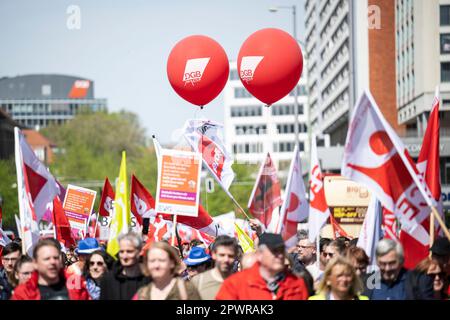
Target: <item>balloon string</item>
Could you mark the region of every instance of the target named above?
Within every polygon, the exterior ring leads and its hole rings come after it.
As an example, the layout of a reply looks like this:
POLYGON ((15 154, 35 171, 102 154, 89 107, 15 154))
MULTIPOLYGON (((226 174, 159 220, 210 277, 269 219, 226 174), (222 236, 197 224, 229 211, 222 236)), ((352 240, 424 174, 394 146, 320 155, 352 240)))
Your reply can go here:
POLYGON ((194 119, 198 119, 198 115, 200 111, 201 112, 202 111, 204 106, 199 106, 199 108, 195 110, 194 119))

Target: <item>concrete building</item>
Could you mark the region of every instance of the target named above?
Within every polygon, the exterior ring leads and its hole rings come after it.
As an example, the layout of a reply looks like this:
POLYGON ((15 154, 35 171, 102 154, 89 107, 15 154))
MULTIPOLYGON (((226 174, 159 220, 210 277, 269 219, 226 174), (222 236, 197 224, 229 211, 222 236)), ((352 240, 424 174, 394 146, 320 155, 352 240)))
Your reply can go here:
MULTIPOLYGON (((261 163, 269 151, 272 158, 281 171, 287 171, 291 160, 295 144, 295 116, 294 91, 268 108, 248 92, 242 84, 238 75, 236 62, 231 62, 230 67, 230 78, 224 90, 224 97, 225 115, 224 119, 225 133, 225 139, 227 147, 233 154, 236 161, 250 163, 261 163)), ((298 98, 299 112, 299 146, 303 159, 307 158, 304 152, 308 152, 307 114, 308 110, 306 85, 307 79, 304 71, 299 82, 299 94, 298 98)))
POLYGON ((73 118, 77 112, 83 109, 94 111, 106 110, 107 106, 107 99, 98 99, 94 98, 94 81, 78 77, 64 75, 46 74, 36 74, 13 77, 8 77, 0 78, 0 108, 11 116, 16 121, 24 127, 36 129, 42 128, 52 124, 61 124, 73 118))

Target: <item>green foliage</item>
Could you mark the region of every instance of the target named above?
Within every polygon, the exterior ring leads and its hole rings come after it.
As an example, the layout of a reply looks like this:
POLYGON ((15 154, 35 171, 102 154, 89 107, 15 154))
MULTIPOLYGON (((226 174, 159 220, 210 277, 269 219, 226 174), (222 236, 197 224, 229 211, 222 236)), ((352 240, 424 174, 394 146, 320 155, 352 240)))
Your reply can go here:
POLYGON ((0 195, 3 200, 3 229, 7 230, 11 228, 15 228, 14 214, 19 214, 18 204, 17 187, 16 170, 14 160, 10 159, 11 160, 0 160, 0 195))

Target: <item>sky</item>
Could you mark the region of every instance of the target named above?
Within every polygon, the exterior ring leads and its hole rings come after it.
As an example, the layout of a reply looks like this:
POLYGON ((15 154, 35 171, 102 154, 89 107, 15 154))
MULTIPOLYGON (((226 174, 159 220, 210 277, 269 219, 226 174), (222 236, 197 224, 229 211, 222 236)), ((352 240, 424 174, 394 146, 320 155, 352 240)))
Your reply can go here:
POLYGON ((127 110, 137 114, 149 137, 154 133, 162 143, 171 143, 178 136, 174 133, 188 118, 203 117, 220 122, 224 120, 223 93, 199 112, 197 107, 180 98, 172 88, 167 78, 166 65, 170 51, 177 42, 190 35, 199 34, 211 37, 222 45, 230 61, 236 60, 241 45, 252 33, 264 28, 279 28, 292 34, 293 22, 291 10, 281 10, 276 13, 269 12, 268 8, 275 6, 288 6, 297 5, 297 32, 299 40, 304 41, 304 0, 188 0, 180 1, 98 0, 94 1, 58 0, 0 0, 0 77, 42 73, 66 74, 92 79, 95 83, 95 97, 107 99, 109 111, 127 110), (74 5, 80 9, 80 29, 69 29, 66 22, 72 15, 66 11, 74 5))

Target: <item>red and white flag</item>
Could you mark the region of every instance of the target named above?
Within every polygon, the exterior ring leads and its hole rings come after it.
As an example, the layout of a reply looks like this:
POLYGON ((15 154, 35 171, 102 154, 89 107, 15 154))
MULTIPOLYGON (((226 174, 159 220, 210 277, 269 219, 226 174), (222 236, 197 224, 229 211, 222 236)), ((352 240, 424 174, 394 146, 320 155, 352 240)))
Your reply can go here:
POLYGON ((148 233, 148 237, 147 244, 155 242, 155 241, 170 240, 171 236, 171 222, 163 219, 159 216, 154 216, 150 217, 148 233))
POLYGON ((287 247, 289 248, 297 244, 296 236, 298 223, 303 221, 308 217, 309 209, 309 204, 306 199, 306 193, 303 181, 300 154, 297 145, 294 150, 294 156, 292 160, 287 180, 283 204, 280 210, 280 217, 274 232, 281 233, 285 242, 287 247))
POLYGON ((248 205, 249 210, 255 218, 262 222, 266 228, 271 224, 274 209, 282 205, 281 192, 280 183, 277 176, 277 172, 269 153, 267 155, 260 168, 259 173, 249 200, 248 205))
MULTIPOLYGON (((420 175, 425 181, 431 193, 433 198, 437 203, 437 210, 445 223, 445 217, 443 213, 443 207, 441 195, 440 167, 439 160, 440 153, 439 132, 440 125, 439 116, 439 105, 440 101, 439 94, 439 89, 437 86, 426 131, 424 136, 421 150, 416 165, 420 175)), ((406 232, 400 232, 400 241, 404 247, 405 255, 405 268, 413 268, 422 260, 428 256, 429 252, 429 243, 425 245, 417 241, 406 232)), ((425 230, 430 230, 430 217, 426 217, 421 224, 425 230)), ((441 229, 438 223, 435 223, 436 235, 438 235, 441 229)))
POLYGON ((223 125, 213 121, 196 119, 187 121, 184 128, 184 136, 194 151, 202 154, 203 162, 216 180, 227 193, 235 175, 232 169, 233 159, 227 152, 224 144, 222 140, 219 136, 219 131, 223 129, 223 125))
POLYGON ((18 165, 17 170, 20 170, 22 175, 28 180, 29 191, 36 216, 38 222, 42 219, 47 209, 48 204, 52 203, 55 196, 60 193, 59 188, 55 179, 41 161, 37 157, 34 152, 28 144, 24 136, 17 127, 16 144, 19 154, 16 153, 16 165, 18 165))
POLYGON ((152 215, 155 215, 154 207, 155 209, 155 203, 154 199, 150 193, 142 184, 136 177, 135 175, 132 175, 131 184, 131 200, 130 198, 131 206, 131 211, 140 225, 143 225, 143 218, 148 218, 152 215))
POLYGON ((434 205, 431 195, 423 180, 418 174, 416 167, 403 144, 383 116, 370 92, 365 92, 360 98, 355 107, 347 136, 342 167, 341 171, 343 176, 367 186, 387 210, 394 213, 401 225, 402 230, 409 234, 425 246, 429 241, 428 231, 421 224, 430 214, 430 206, 434 205))
POLYGON ((351 239, 353 238, 347 234, 345 230, 341 227, 334 217, 331 213, 329 217, 331 226, 332 226, 333 234, 334 239, 341 237, 345 237, 351 239))
POLYGON ((320 231, 330 215, 330 211, 326 202, 323 176, 321 170, 317 152, 316 138, 313 136, 311 147, 311 168, 309 186, 310 184, 310 190, 309 197, 310 203, 308 224, 309 236, 309 240, 311 243, 315 243, 318 236, 320 236, 320 231))
MULTIPOLYGON (((17 178, 19 213, 21 225, 21 231, 19 232, 22 238, 22 253, 31 256, 34 248, 38 241, 40 236, 37 217, 33 200, 39 199, 39 204, 46 203, 41 213, 43 215, 49 202, 47 196, 52 193, 47 184, 48 180, 46 179, 45 168, 36 157, 31 149, 26 142, 24 136, 16 126, 14 129, 15 137, 15 157, 17 178), (34 184, 34 189, 30 188, 30 179, 34 184), (38 172, 33 170, 38 168, 38 172)), ((52 197, 50 201, 54 199, 52 197)))
POLYGON ((105 217, 106 217, 110 216, 110 212, 112 212, 112 202, 115 197, 115 193, 107 177, 105 179, 104 186, 103 186, 101 198, 99 206, 99 215, 105 217))
POLYGON ((71 227, 60 200, 59 197, 56 196, 53 201, 53 222, 56 234, 56 238, 59 242, 63 243, 66 248, 76 244, 75 240, 72 236, 71 227))
POLYGON ((382 229, 384 238, 392 239, 392 240, 396 241, 400 241, 399 236, 397 221, 397 220, 394 214, 388 210, 386 208, 382 207, 382 229))

